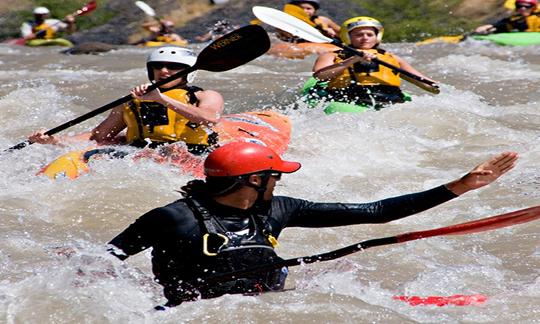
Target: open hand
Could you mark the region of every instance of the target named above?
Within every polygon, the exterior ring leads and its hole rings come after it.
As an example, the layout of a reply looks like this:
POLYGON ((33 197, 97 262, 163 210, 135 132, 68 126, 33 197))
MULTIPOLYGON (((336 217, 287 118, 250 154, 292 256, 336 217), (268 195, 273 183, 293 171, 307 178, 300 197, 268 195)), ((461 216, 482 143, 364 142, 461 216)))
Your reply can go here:
POLYGON ((514 167, 518 158, 518 154, 515 152, 504 152, 499 154, 475 167, 472 171, 467 174, 460 179, 448 184, 447 187, 453 192, 458 195, 460 195, 468 191, 478 189, 491 183, 510 170, 514 167))

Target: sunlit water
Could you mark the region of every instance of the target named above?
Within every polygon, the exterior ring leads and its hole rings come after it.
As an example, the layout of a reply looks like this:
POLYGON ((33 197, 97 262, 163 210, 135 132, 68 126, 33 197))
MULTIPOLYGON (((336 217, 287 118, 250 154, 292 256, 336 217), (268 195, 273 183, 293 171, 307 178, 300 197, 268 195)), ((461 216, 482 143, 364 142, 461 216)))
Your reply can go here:
MULTIPOLYGON (((191 178, 170 166, 128 159, 95 161, 91 172, 74 181, 54 181, 35 175, 42 166, 64 152, 92 145, 80 143, 65 147, 38 145, 0 155, 0 323, 136 323, 169 322, 318 323, 497 322, 537 322, 540 317, 540 222, 458 237, 441 237, 370 249, 333 262, 293 268, 288 284, 293 290, 254 297, 231 296, 185 304, 165 312, 155 312, 153 306, 164 303, 160 286, 153 282, 148 252, 122 262, 106 253, 105 244, 144 212, 179 198, 175 191, 191 178), (457 294, 485 294, 489 301, 479 306, 412 306, 392 299, 393 295, 448 296, 457 294)), ((293 121, 293 132, 287 158, 303 162, 302 170, 281 180, 276 193, 320 201, 365 202, 427 189, 459 177, 478 163, 499 152, 512 149, 520 153, 519 165, 496 183, 421 214, 388 224, 321 229, 287 229, 280 238, 279 255, 289 257, 318 253, 373 238, 444 226, 494 215, 539 204, 540 114, 538 100, 540 80, 539 47, 511 48, 476 42, 418 47, 411 44, 387 45, 389 49, 406 59, 418 69, 442 83, 442 93, 436 97, 406 83, 403 87, 413 95, 413 101, 377 112, 325 116, 320 109, 309 109, 297 102, 297 91, 310 72, 314 57, 301 61, 265 57, 223 74, 199 71, 197 85, 223 93, 227 113, 269 108, 283 110, 293 121)), ((34 130, 51 128, 127 94, 130 88, 145 81, 144 59, 150 49, 126 48, 100 55, 68 56, 58 53, 59 48, 31 48, 0 46, 0 146, 5 149, 25 139, 34 130)), ((66 136, 93 128, 106 113, 63 132, 66 136)))

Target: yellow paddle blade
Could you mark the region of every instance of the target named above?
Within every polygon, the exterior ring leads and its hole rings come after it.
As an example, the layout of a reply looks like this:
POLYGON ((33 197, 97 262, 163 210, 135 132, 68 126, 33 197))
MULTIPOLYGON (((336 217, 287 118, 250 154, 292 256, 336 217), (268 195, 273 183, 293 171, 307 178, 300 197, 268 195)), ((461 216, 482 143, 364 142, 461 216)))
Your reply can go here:
POLYGON ((254 19, 250 21, 249 24, 254 25, 262 25, 263 22, 261 20, 257 19, 254 19))
POLYGON ((466 37, 463 35, 457 35, 455 36, 443 36, 432 38, 427 39, 416 43, 416 45, 424 45, 436 43, 450 43, 455 44, 460 42, 466 37))
POLYGON ((76 151, 65 154, 61 156, 42 169, 37 175, 41 175, 43 174, 52 179, 56 179, 60 177, 66 177, 70 179, 74 179, 84 173, 88 172, 89 168, 85 161, 83 156, 86 150, 81 151, 76 151))
POLYGON ((300 7, 296 5, 290 4, 285 4, 283 10, 284 12, 301 20, 307 23, 313 27, 316 27, 316 24, 312 21, 311 20, 307 13, 300 7))

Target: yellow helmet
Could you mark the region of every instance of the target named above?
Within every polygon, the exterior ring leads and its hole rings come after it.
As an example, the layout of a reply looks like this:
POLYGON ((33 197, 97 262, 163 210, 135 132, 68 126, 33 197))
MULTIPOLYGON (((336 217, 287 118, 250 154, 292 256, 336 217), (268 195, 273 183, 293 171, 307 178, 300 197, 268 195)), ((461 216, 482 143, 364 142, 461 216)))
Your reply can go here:
POLYGON ((377 31, 377 40, 379 44, 382 40, 382 38, 384 33, 384 29, 382 24, 377 20, 373 18, 364 16, 357 17, 351 18, 347 20, 341 25, 340 34, 340 38, 343 43, 350 45, 351 41, 349 36, 349 32, 356 28, 363 27, 374 27, 377 31))

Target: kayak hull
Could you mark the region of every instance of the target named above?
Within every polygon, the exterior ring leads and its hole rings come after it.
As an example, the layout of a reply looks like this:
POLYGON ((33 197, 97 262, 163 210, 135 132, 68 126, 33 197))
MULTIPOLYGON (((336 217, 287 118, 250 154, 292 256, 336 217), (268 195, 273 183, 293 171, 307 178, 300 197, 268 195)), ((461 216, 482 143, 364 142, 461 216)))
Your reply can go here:
POLYGON ((186 46, 188 45, 188 41, 180 41, 168 42, 152 41, 148 41, 144 43, 143 46, 148 47, 152 47, 171 46, 186 46))
POLYGON ((267 54, 280 57, 292 59, 303 59, 308 56, 314 54, 318 55, 339 50, 340 48, 334 45, 326 43, 295 43, 281 42, 273 45, 267 53, 267 54))
POLYGON ((73 43, 66 39, 62 38, 55 38, 53 39, 34 39, 26 41, 26 46, 59 46, 72 47, 73 43))
MULTIPOLYGON (((330 115, 336 113, 359 113, 364 112, 368 110, 379 110, 379 107, 373 107, 369 105, 365 104, 353 104, 345 102, 335 101, 329 101, 324 103, 324 107, 323 110, 325 114, 330 115)), ((310 96, 310 90, 317 85, 318 82, 315 78, 311 77, 304 83, 302 90, 305 100, 310 107, 315 107, 319 105, 321 101, 314 98, 310 96)), ((405 96, 405 101, 411 101, 410 95, 404 92, 405 96)))
MULTIPOLYGON (((291 124, 289 118, 279 113, 272 111, 256 111, 222 116, 220 122, 212 129, 219 134, 219 141, 221 145, 235 141, 241 141, 252 142, 267 146, 280 154, 286 151, 291 135, 291 124)), ((90 170, 89 161, 94 158, 105 155, 115 157, 123 153, 109 147, 105 148, 90 147, 84 150, 73 151, 62 155, 44 167, 38 174, 47 176, 52 179, 63 178, 75 179, 90 170)), ((150 149, 142 151, 135 155, 134 159, 149 158, 157 162, 170 163, 185 173, 189 173, 196 177, 203 177, 203 157, 190 154, 184 147, 176 146, 169 156, 163 156, 150 149)))
POLYGON ((479 40, 486 40, 495 43, 499 45, 512 46, 525 46, 540 45, 540 32, 516 32, 512 33, 499 33, 487 35, 478 35, 470 36, 474 39, 479 40))

